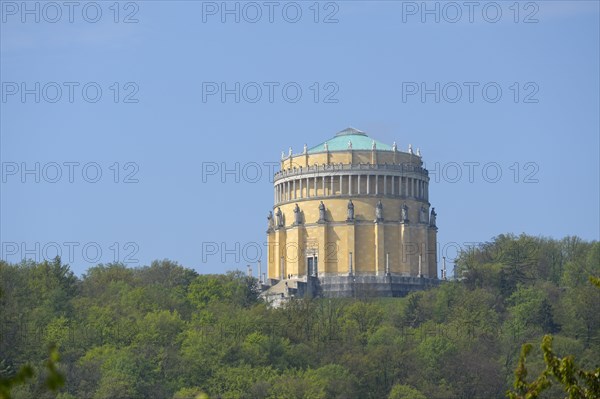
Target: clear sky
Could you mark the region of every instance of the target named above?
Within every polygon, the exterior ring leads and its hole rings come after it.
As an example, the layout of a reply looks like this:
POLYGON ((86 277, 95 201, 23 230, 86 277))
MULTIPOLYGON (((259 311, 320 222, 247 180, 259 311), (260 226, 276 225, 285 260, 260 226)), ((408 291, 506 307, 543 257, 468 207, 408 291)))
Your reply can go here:
POLYGON ((229 2, 171 1, 46 3, 1 1, 1 38, 1 224, 2 259, 15 263, 26 257, 42 260, 59 252, 79 275, 92 265, 119 260, 136 267, 166 257, 205 274, 253 266, 266 239, 266 217, 273 204, 272 166, 290 146, 299 153, 303 145, 314 146, 350 125, 381 141, 420 148, 430 174, 430 200, 438 214, 440 254, 452 259, 457 249, 507 232, 556 237, 576 235, 589 240, 599 240, 599 107, 599 5, 598 1, 478 2, 469 3, 380 1, 300 2, 229 2))

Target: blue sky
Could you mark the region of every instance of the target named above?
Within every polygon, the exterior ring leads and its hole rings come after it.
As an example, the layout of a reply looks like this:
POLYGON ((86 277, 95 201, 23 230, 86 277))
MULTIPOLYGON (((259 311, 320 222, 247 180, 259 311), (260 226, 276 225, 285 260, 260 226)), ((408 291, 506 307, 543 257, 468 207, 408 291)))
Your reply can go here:
POLYGON ((430 199, 438 214, 440 253, 452 260, 457 249, 508 232, 556 237, 576 235, 589 240, 599 240, 599 131, 599 2, 591 1, 496 2, 476 2, 473 11, 459 3, 428 2, 429 15, 419 2, 359 1, 316 2, 227 2, 228 14, 222 2, 172 1, 78 3, 73 10, 28 1, 29 15, 20 2, 1 1, 0 57, 2 92, 0 121, 2 170, 0 224, 3 259, 15 263, 26 257, 42 260, 59 252, 78 274, 97 263, 119 260, 136 267, 166 257, 203 273, 222 272, 252 264, 264 251, 266 216, 273 202, 270 168, 290 146, 298 153, 305 143, 312 147, 351 125, 382 142, 420 148, 431 176, 430 199))

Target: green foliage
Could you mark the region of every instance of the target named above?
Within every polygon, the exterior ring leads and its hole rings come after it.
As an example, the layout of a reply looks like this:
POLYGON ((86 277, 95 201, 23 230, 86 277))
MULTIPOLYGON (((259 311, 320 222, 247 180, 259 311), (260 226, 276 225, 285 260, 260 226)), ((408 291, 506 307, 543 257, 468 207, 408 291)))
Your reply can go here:
POLYGON ((553 333, 559 330, 553 319, 553 311, 546 293, 540 288, 532 286, 528 287, 524 286, 519 286, 515 292, 508 298, 509 307, 508 309, 514 322, 518 324, 524 329, 530 327, 535 327, 539 328, 544 332, 549 332, 553 333))
POLYGON ((256 303, 258 300, 259 291, 256 279, 246 276, 240 272, 230 272, 224 275, 199 275, 190 285, 188 291, 188 300, 200 310, 212 303, 219 302, 225 302, 234 303, 240 306, 248 307, 256 303))
POLYGON ((149 266, 130 268, 118 263, 94 266, 78 279, 58 258, 52 262, 12 264, 0 263, 0 397, 29 398, 236 398, 269 399, 292 398, 501 398, 512 387, 516 399, 540 389, 539 398, 594 394, 597 384, 597 370, 600 350, 600 292, 590 281, 600 284, 600 244, 571 237, 559 240, 527 236, 502 235, 460 254, 456 271, 461 278, 427 291, 412 293, 403 298, 353 299, 296 299, 275 310, 260 300, 256 280, 238 271, 220 275, 202 275, 168 260, 156 261, 149 266), (554 349, 545 343, 545 353, 526 348, 519 357, 519 346, 540 340, 548 332, 554 335, 554 349), (49 344, 62 354, 59 363, 55 350, 47 360, 49 344), (528 374, 542 377, 529 381, 528 374), (514 385, 516 367, 519 381, 514 385))
POLYGON ((207 395, 199 388, 197 387, 193 387, 195 388, 183 388, 178 391, 174 394, 173 399, 209 399, 207 395))
POLYGON ((17 373, 11 375, 5 372, 5 376, 0 377, 0 399, 11 399, 11 391, 15 386, 19 385, 24 384, 35 375, 32 366, 26 365, 21 367, 17 373))
POLYGON ((427 399, 422 393, 415 389, 411 387, 406 385, 397 384, 393 386, 393 387, 387 399, 427 399))
MULTIPOLYGON (((9 367, 4 367, 0 374, 0 399, 12 399, 11 393, 15 387, 25 384, 35 376, 35 371, 33 367, 29 365, 24 365, 14 374, 9 367)), ((58 369, 57 363, 61 360, 58 351, 55 347, 50 347, 49 352, 49 357, 44 363, 46 370, 46 376, 44 380, 44 389, 55 392, 63 386, 65 382, 65 377, 58 369)))
POLYGON ((542 341, 541 347, 544 357, 546 368, 535 380, 529 383, 525 381, 528 374, 526 366, 525 367, 526 359, 532 348, 531 344, 523 345, 515 375, 514 387, 516 391, 511 391, 507 392, 508 399, 534 399, 539 397, 543 391, 549 388, 554 380, 560 384, 569 399, 594 399, 600 397, 600 367, 588 372, 576 365, 573 356, 568 356, 561 358, 555 355, 552 349, 552 336, 546 334, 542 341))

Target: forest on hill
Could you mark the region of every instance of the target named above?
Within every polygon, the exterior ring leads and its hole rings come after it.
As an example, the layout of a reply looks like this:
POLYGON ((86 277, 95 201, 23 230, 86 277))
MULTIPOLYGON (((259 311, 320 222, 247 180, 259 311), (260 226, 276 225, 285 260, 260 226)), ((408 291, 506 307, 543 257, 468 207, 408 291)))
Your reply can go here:
MULTIPOLYGON (((505 398, 513 386, 522 344, 531 343, 533 347, 526 360, 529 381, 535 379, 546 367, 540 346, 543 335, 552 334, 554 352, 559 356, 573 355, 577 365, 589 371, 600 367, 600 290, 590 282, 590 276, 600 277, 600 243, 569 237, 560 240, 522 235, 507 234, 458 254, 455 272, 456 278, 428 291, 416 292, 402 298, 296 299, 283 308, 272 309, 260 300, 255 280, 240 272, 205 276, 169 260, 155 261, 149 266, 130 269, 120 264, 96 265, 79 278, 59 258, 51 262, 11 264, 0 261, 0 380, 14 378, 25 364, 31 365, 36 374, 12 388, 12 398, 109 399, 128 398, 312 398, 418 399, 423 398, 505 398), (48 390, 49 363, 64 377, 64 384, 55 391, 48 390), (48 363, 50 347, 56 348, 61 360, 48 363)), ((562 385, 555 381, 539 398, 568 398, 562 385)))

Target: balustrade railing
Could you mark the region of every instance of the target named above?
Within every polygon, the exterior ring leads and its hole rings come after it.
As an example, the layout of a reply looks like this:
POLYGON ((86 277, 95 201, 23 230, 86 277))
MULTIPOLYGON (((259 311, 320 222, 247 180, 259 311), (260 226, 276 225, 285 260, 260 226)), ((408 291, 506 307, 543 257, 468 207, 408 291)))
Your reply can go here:
POLYGON ((428 175, 428 170, 416 164, 408 163, 401 164, 330 164, 316 165, 305 167, 295 167, 291 169, 286 169, 275 173, 274 178, 275 180, 288 177, 306 174, 315 173, 333 174, 341 172, 366 171, 380 171, 415 172, 428 175))

